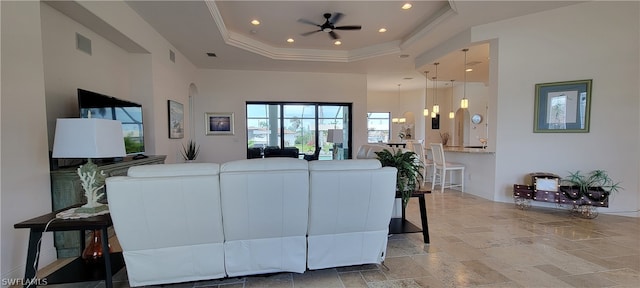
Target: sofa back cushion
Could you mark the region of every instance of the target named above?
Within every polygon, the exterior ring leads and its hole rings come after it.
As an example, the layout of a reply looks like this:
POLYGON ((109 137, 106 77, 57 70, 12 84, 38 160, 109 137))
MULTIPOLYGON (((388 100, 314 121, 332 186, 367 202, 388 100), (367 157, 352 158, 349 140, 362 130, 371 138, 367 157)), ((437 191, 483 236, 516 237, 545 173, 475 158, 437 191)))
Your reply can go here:
POLYGON ((301 273, 305 270, 306 256, 306 233, 307 229, 309 186, 308 161, 290 158, 264 158, 233 161, 222 165, 220 177, 223 223, 225 231, 225 262, 227 273, 232 276, 288 271, 301 273))
POLYGON ((310 180, 310 192, 308 240, 308 269, 318 269, 332 267, 370 263, 379 263, 384 259, 386 248, 388 228, 394 201, 397 169, 390 167, 381 167, 380 161, 373 159, 363 159, 359 160, 323 161, 309 162, 310 180))
POLYGON ((167 164, 136 166, 129 169, 128 176, 111 177, 106 179, 110 212, 118 239, 123 249, 130 285, 135 286, 219 278, 226 277, 224 269, 223 231, 219 184, 219 165, 214 163, 194 163, 192 164, 167 164))

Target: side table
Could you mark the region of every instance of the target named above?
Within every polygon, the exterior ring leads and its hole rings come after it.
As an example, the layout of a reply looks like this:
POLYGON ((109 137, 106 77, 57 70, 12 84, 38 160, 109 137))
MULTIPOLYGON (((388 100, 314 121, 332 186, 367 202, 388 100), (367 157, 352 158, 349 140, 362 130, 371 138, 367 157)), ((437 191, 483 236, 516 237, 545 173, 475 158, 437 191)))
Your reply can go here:
MULTIPOLYGON (((15 224, 14 229, 25 228, 30 229, 28 248, 27 254, 24 287, 26 288, 30 282, 34 283, 29 287, 36 287, 38 281, 34 281, 38 267, 37 253, 40 248, 40 242, 43 232, 64 231, 79 231, 81 247, 84 251, 85 241, 84 232, 87 230, 101 230, 103 235, 102 240, 103 251, 109 251, 107 228, 113 225, 110 214, 106 214, 87 218, 77 219, 64 219, 56 218, 56 214, 64 209, 57 211, 53 212, 25 221, 15 224)), ((46 277, 47 284, 52 284, 101 280, 104 279, 107 288, 112 288, 112 274, 120 270, 124 265, 124 261, 121 253, 103 253, 104 264, 85 264, 81 258, 79 257, 46 277)), ((69 208, 75 207, 81 205, 75 205, 69 208)))
MULTIPOLYGON (((429 244, 430 242, 428 229, 428 225, 426 209, 426 205, 424 197, 425 194, 429 194, 432 192, 429 190, 416 190, 411 194, 411 198, 418 198, 419 203, 419 207, 421 218, 421 223, 422 229, 421 229, 412 223, 406 220, 406 213, 404 205, 402 208, 402 218, 392 218, 390 222, 389 229, 389 234, 394 234, 413 233, 422 232, 423 238, 424 243, 429 244)), ((396 191, 396 198, 402 198, 401 193, 396 191)))

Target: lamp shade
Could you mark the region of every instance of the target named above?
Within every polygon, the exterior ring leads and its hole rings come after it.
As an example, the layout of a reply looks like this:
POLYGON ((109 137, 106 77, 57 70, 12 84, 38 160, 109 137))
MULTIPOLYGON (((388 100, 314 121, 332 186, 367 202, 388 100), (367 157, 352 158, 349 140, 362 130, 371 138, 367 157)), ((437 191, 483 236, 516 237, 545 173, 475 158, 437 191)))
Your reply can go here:
POLYGON ((123 138, 122 126, 121 121, 92 118, 70 118, 66 119, 57 119, 55 136, 52 157, 55 158, 95 158, 122 157, 126 155, 123 138))
POLYGON ((327 142, 338 144, 343 143, 343 130, 341 129, 328 129, 327 140, 327 142))

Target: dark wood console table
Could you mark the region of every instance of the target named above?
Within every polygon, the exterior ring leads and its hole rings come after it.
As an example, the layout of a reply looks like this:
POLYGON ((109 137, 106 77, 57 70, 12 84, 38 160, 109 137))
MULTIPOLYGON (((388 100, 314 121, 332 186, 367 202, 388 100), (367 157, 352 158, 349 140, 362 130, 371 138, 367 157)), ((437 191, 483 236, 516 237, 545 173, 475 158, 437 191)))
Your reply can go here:
MULTIPOLYGON (((80 237, 81 249, 84 250, 84 231, 89 230, 101 230, 103 235, 107 235, 107 228, 113 225, 110 214, 106 214, 87 218, 77 219, 56 219, 56 213, 62 210, 50 213, 25 221, 15 224, 13 228, 26 228, 30 229, 29 239, 24 280, 24 287, 36 287, 39 282, 35 279, 38 266, 37 252, 40 248, 40 242, 43 232, 62 231, 79 231, 80 237), (29 286, 30 280, 33 284, 29 286), (55 219, 50 223, 50 219, 55 219)), ((79 257, 53 273, 44 277, 47 285, 74 282, 94 281, 104 279, 107 288, 112 288, 112 275, 120 270, 124 265, 124 260, 121 253, 103 253, 104 263, 94 264, 90 264, 84 263, 83 259, 79 257)), ((109 251, 108 237, 102 237, 102 243, 103 251, 109 251)))
MULTIPOLYGON (((402 218, 392 218, 390 222, 389 229, 389 233, 392 234, 413 233, 422 232, 423 236, 424 243, 430 243, 428 228, 428 222, 426 210, 426 205, 424 197, 425 194, 429 194, 432 192, 428 190, 417 190, 412 193, 411 198, 418 198, 419 203, 419 207, 421 218, 421 223, 422 229, 407 220, 406 219, 406 213, 404 205, 402 211, 402 218)), ((396 198, 402 198, 401 194, 398 192, 396 192, 396 198)))

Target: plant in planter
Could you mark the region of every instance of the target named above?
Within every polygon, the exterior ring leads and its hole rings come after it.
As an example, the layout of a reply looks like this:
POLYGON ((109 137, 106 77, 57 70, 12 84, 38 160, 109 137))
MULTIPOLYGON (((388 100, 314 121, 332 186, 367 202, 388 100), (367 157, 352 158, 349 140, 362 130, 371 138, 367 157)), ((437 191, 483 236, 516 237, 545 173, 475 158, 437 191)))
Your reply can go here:
POLYGON ((397 169, 396 190, 401 192, 403 204, 405 208, 413 191, 415 191, 423 177, 421 170, 423 165, 417 156, 417 154, 412 151, 403 151, 399 149, 394 152, 389 151, 388 149, 376 152, 377 158, 381 163, 383 167, 394 167, 397 169))
POLYGON ((562 184, 567 186, 576 187, 582 196, 588 196, 588 192, 592 190, 597 190, 605 192, 608 195, 613 192, 617 192, 621 189, 620 182, 614 182, 608 175, 606 171, 602 170, 594 170, 587 174, 582 174, 580 171, 570 172, 570 175, 562 179, 562 184))
POLYGON ((579 171, 570 172, 569 176, 562 179, 560 189, 565 197, 573 201, 574 211, 587 218, 593 218, 597 217, 596 206, 604 207, 608 207, 608 198, 611 193, 617 192, 621 189, 620 182, 614 182, 604 170, 594 170, 585 175, 579 171))
POLYGON ((199 147, 193 140, 189 140, 187 147, 185 147, 183 143, 182 147, 183 149, 181 152, 184 159, 188 162, 192 161, 196 159, 199 153, 199 147))

